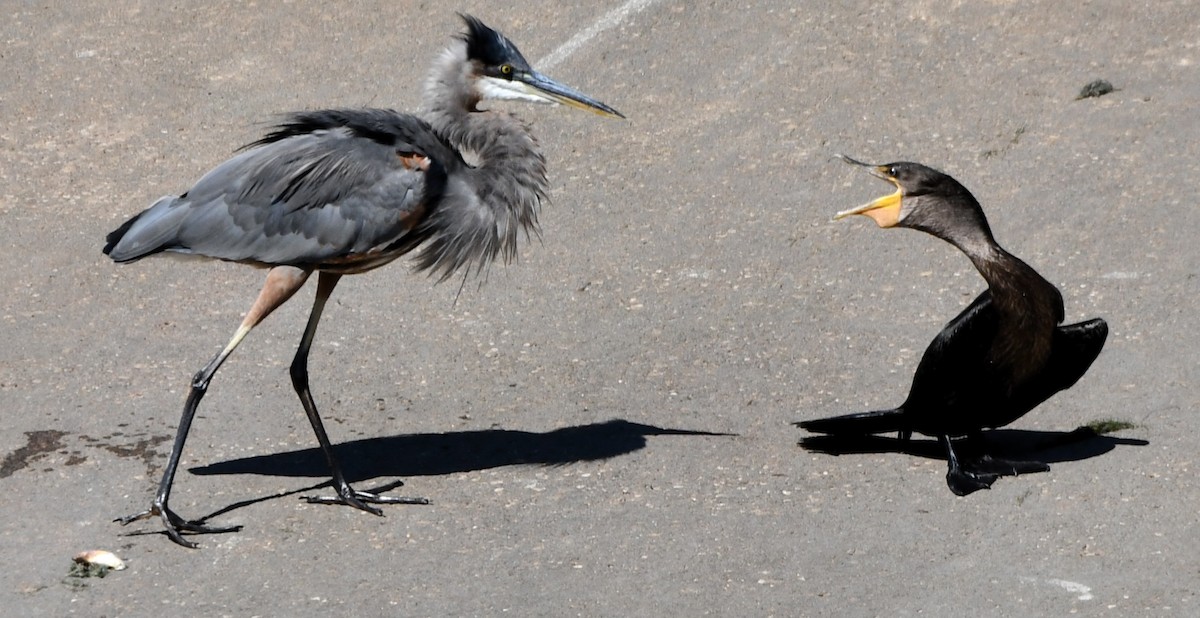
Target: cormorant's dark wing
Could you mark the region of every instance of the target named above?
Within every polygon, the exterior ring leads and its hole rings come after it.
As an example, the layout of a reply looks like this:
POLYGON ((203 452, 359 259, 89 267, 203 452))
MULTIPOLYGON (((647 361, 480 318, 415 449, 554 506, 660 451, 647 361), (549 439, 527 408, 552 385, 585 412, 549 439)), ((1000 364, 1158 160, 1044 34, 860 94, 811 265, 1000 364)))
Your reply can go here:
POLYGON ((1056 327, 1050 354, 1042 368, 1017 385, 1013 385, 1008 371, 995 366, 990 360, 990 350, 999 328, 999 322, 991 303, 990 292, 985 291, 941 331, 927 349, 915 373, 909 398, 902 406, 919 432, 934 425, 940 429, 934 434, 962 435, 982 428, 1003 426, 1019 418, 1058 392, 1072 386, 1088 369, 1103 347, 1108 328, 1102 319, 1056 327))
POLYGON ((914 428, 924 434, 927 422, 951 428, 931 434, 946 433, 956 436, 981 427, 978 415, 984 415, 1006 395, 1005 387, 988 358, 1000 324, 989 291, 985 291, 943 328, 927 348, 915 372, 908 400, 901 406, 909 416, 914 428), (956 416, 962 416, 963 432, 953 430, 957 420, 956 416))
POLYGON ((1061 326, 1056 330, 1053 351, 1049 363, 1055 370, 1055 377, 1060 389, 1070 388, 1083 376, 1101 352, 1108 334, 1108 326, 1103 319, 1096 318, 1083 322, 1061 326))
POLYGON ((986 359, 997 330, 997 319, 991 304, 991 292, 985 291, 943 328, 927 348, 917 368, 907 400, 898 408, 809 420, 795 423, 802 428, 817 433, 848 435, 864 435, 896 431, 909 432, 915 429, 927 434, 934 425, 954 416, 945 412, 976 406, 981 397, 986 400, 994 388, 987 377, 986 359))
POLYGON ((433 136, 427 124, 417 118, 385 110, 331 110, 290 115, 275 131, 212 170, 180 197, 165 197, 109 235, 105 253, 120 263, 163 251, 194 254, 231 261, 308 266, 353 262, 405 243, 405 238, 445 190, 447 157, 454 166, 458 158, 433 136))
POLYGON ((1059 326, 1054 333, 1052 352, 1047 362, 1045 370, 1032 381, 1027 389, 1017 394, 1018 406, 1032 409, 1058 392, 1072 387, 1086 372, 1101 352, 1107 338, 1108 328, 1104 319, 1097 318, 1074 324, 1059 326))

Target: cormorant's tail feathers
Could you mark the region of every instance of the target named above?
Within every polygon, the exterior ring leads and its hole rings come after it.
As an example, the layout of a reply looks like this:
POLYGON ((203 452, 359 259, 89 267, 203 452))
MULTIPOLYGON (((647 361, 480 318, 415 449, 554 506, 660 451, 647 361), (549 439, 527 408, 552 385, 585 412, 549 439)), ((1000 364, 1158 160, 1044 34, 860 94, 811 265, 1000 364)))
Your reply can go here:
POLYGON ((849 435, 866 435, 901 431, 905 429, 903 420, 904 416, 901 408, 852 414, 798 422, 794 424, 813 433, 849 435))

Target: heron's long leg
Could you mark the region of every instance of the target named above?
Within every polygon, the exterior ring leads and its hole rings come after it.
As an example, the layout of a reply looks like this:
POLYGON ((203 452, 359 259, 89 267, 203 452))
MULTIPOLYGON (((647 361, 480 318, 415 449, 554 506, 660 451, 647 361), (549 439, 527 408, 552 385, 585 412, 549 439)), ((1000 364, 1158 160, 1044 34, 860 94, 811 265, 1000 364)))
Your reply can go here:
POLYGON ((341 274, 321 272, 312 310, 300 344, 297 350, 290 369, 292 381, 332 473, 332 483, 337 493, 337 497, 305 497, 309 502, 345 504, 378 515, 384 514, 380 509, 370 506, 366 503, 407 504, 429 504, 426 498, 388 497, 353 489, 346 480, 334 453, 310 391, 307 364, 312 342, 326 302, 340 279, 341 274))
POLYGON ((168 499, 180 458, 194 415, 215 373, 251 330, 276 308, 288 300, 306 281, 311 271, 289 266, 279 266, 271 269, 257 299, 233 336, 224 349, 193 377, 190 390, 165 471, 151 507, 145 511, 115 520, 123 525, 154 516, 161 517, 169 537, 175 542, 188 548, 197 548, 197 544, 184 540, 181 535, 183 531, 197 533, 220 533, 240 530, 242 526, 220 527, 211 527, 183 519, 168 508, 168 499))

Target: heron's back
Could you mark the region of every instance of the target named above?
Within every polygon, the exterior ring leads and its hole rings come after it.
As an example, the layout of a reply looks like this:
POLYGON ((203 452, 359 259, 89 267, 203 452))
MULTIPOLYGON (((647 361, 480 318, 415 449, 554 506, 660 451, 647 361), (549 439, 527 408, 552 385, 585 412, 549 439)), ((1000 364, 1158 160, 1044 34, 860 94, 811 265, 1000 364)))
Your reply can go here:
POLYGON ((420 244, 415 227, 440 200, 446 186, 446 165, 457 166, 462 162, 420 119, 386 110, 327 110, 293 115, 266 137, 213 169, 183 195, 164 197, 108 235, 104 252, 117 262, 128 262, 163 252, 193 254, 224 260, 269 265, 284 264, 352 272, 379 266, 420 244))

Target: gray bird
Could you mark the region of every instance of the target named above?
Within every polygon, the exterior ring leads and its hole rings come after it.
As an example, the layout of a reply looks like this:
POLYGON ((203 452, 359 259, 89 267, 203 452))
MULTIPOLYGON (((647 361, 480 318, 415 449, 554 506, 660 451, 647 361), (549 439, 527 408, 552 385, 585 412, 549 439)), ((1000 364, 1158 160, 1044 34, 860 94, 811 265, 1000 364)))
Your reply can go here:
POLYGON ((193 417, 213 375, 249 332, 301 288, 315 270, 319 275, 313 308, 290 369, 291 379, 331 470, 336 496, 307 498, 312 502, 345 504, 382 516, 370 503, 428 503, 425 499, 382 496, 353 489, 347 482, 333 452, 309 388, 307 360, 322 310, 341 276, 373 270, 415 250, 415 269, 444 280, 457 272, 482 274, 498 256, 506 262, 516 256, 518 232, 537 233, 537 215, 548 186, 544 158, 526 125, 508 113, 478 109, 481 100, 502 99, 569 105, 609 117, 624 117, 614 109, 536 72, 509 39, 471 16, 461 15, 468 29, 435 61, 424 90, 424 112, 419 116, 378 109, 338 109, 293 113, 266 135, 208 173, 182 195, 164 197, 108 235, 104 253, 123 264, 160 253, 193 255, 269 268, 264 287, 228 344, 194 376, 166 469, 150 509, 116 520, 123 524, 159 516, 169 537, 181 546, 198 547, 181 534, 234 532, 241 526, 215 527, 180 517, 168 508, 169 493, 193 417), (474 166, 463 161, 463 152, 471 153, 474 166))

